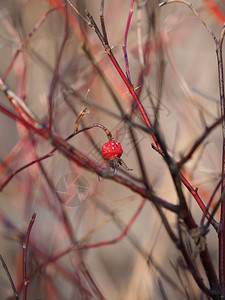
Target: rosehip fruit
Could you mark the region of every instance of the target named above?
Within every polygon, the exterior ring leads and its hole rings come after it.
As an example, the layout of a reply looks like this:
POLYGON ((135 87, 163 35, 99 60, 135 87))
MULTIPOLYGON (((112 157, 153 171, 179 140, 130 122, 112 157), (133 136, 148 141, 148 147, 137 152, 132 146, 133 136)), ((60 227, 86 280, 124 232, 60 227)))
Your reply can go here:
POLYGON ((122 146, 121 145, 118 141, 114 141, 110 139, 107 143, 105 143, 102 147, 101 153, 104 160, 109 160, 107 159, 113 160, 117 158, 120 158, 123 152, 122 146))

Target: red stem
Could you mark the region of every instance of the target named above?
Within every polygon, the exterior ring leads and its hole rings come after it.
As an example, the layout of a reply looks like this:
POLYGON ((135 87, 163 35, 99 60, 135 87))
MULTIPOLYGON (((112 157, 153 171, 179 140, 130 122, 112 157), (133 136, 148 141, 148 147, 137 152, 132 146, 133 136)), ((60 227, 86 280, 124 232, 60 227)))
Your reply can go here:
MULTIPOLYGON (((182 181, 182 182, 189 191, 191 194, 195 199, 201 209, 205 214, 206 212, 206 218, 208 219, 210 218, 210 214, 207 210, 205 205, 199 195, 196 189, 195 190, 192 186, 180 171, 179 175, 182 181)), ((211 222, 212 226, 216 229, 217 232, 218 228, 218 224, 213 218, 211 222)))
MULTIPOLYGON (((152 125, 150 120, 140 100, 129 81, 126 77, 118 63, 113 54, 111 50, 107 49, 109 50, 107 52, 110 59, 114 65, 119 74, 126 85, 129 91, 136 103, 139 109, 146 124, 151 130, 152 126, 152 125)), ((161 149, 154 134, 155 133, 151 133, 153 139, 158 149, 161 149)))
POLYGON ((27 257, 28 249, 29 239, 32 227, 35 221, 36 215, 35 213, 34 213, 31 219, 27 230, 25 242, 23 244, 23 300, 26 300, 27 298, 27 290, 29 282, 29 280, 27 280, 27 274, 26 270, 27 266, 27 257))
POLYGON ((32 123, 27 121, 28 120, 23 119, 15 113, 14 112, 10 110, 6 107, 1 104, 0 105, 0 111, 3 112, 3 113, 16 121, 17 121, 21 124, 25 126, 28 130, 31 129, 39 135, 45 138, 47 138, 47 134, 45 129, 40 129, 33 125, 35 124, 32 123))

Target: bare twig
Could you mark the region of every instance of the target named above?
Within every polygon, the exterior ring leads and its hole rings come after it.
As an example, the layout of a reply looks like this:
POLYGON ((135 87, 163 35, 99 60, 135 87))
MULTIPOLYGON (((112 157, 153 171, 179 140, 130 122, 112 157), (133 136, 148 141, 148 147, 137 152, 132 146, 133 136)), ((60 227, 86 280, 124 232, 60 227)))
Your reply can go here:
POLYGON ((16 300, 19 300, 19 297, 15 286, 13 280, 6 264, 1 254, 0 257, 0 258, 2 265, 6 272, 8 278, 10 282, 11 286, 13 290, 13 292, 15 296, 16 300))
POLYGON ((82 15, 72 3, 70 0, 66 0, 68 3, 73 9, 82 20, 89 26, 90 26, 90 22, 85 18, 82 16, 82 15))
POLYGON ((189 160, 198 148, 202 143, 216 127, 222 123, 223 119, 221 116, 219 119, 212 123, 214 124, 211 125, 206 127, 204 131, 198 139, 196 139, 193 145, 189 151, 177 164, 179 169, 189 160))
POLYGON ((32 227, 35 221, 36 215, 35 213, 34 213, 30 221, 26 234, 25 242, 23 244, 23 300, 26 300, 27 298, 27 290, 29 282, 29 280, 27 278, 27 255, 28 251, 29 239, 32 227))
POLYGON ((184 0, 168 0, 163 2, 162 2, 158 5, 161 7, 167 4, 176 3, 181 3, 187 6, 188 7, 190 8, 193 13, 205 27, 211 35, 215 42, 217 41, 217 39, 215 35, 211 29, 198 13, 195 9, 194 9, 192 4, 184 0))
POLYGON ((104 2, 106 1, 102 0, 101 0, 100 13, 100 18, 102 31, 105 43, 108 44, 109 44, 108 41, 107 33, 106 31, 104 17, 104 2))
POLYGON ((131 0, 130 6, 129 13, 127 21, 125 33, 124 38, 124 43, 122 47, 123 49, 125 62, 126 68, 126 72, 127 78, 129 81, 131 85, 132 83, 131 78, 129 65, 127 51, 127 43, 128 33, 130 26, 131 20, 133 13, 133 8, 134 0, 131 0))
MULTIPOLYGON (((200 221, 200 226, 203 226, 205 217, 206 217, 209 210, 210 206, 211 205, 216 193, 219 189, 221 185, 222 180, 220 180, 216 186, 208 202, 204 212, 202 216, 201 223, 200 221)), ((218 232, 219 227, 219 223, 217 226, 217 229, 215 228, 218 232)), ((210 217, 212 220, 213 222, 213 219, 211 217, 210 215, 210 217)))

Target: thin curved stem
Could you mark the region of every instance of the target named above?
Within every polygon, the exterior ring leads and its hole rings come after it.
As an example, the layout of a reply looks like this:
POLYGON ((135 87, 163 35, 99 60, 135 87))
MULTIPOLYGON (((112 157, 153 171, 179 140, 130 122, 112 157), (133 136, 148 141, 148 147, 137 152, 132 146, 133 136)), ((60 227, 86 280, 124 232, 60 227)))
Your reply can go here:
POLYGON ((215 35, 211 29, 198 13, 195 9, 194 9, 192 4, 184 0, 169 0, 162 2, 158 5, 161 7, 167 4, 176 3, 181 3, 185 5, 191 9, 193 13, 200 21, 205 27, 210 34, 214 40, 215 43, 219 42, 218 41, 215 35))

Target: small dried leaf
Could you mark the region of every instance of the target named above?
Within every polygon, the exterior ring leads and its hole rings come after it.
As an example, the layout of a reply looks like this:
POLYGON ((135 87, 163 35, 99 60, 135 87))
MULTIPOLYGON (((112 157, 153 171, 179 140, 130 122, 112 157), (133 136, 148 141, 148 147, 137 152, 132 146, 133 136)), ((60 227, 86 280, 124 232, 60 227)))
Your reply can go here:
POLYGON ((74 132, 77 132, 78 130, 79 124, 81 120, 84 116, 84 115, 89 114, 89 110, 88 112, 86 107, 82 109, 75 121, 74 126, 74 132))

